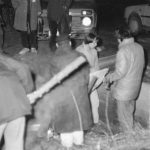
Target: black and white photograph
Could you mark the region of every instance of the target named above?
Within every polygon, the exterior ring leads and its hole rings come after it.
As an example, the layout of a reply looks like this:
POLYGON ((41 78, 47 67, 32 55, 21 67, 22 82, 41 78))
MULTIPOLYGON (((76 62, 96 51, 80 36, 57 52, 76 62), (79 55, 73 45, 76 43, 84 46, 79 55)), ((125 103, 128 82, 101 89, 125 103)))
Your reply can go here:
POLYGON ((150 150, 150 0, 0 0, 0 150, 150 150))

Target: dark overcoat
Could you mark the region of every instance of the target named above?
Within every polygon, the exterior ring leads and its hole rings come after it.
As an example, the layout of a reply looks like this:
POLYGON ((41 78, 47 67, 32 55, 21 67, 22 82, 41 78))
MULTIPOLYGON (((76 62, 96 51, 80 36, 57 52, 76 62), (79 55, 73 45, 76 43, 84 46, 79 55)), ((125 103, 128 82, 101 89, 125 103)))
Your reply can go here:
POLYGON ((69 8, 72 2, 72 0, 48 0, 48 9, 47 7, 48 13, 48 19, 51 20, 59 22, 63 16, 69 8))
MULTIPOLYGON (((27 6, 27 0, 11 0, 12 2, 12 4, 15 10, 14 28, 17 30, 23 31, 27 31, 27 9, 28 11, 27 6)), ((39 12, 41 12, 41 9, 40 0, 29 0, 30 2, 30 24, 31 30, 36 30, 37 28, 38 11, 39 12)))
MULTIPOLYGON (((57 133, 71 132, 79 130, 88 130, 91 126, 93 122, 92 119, 91 108, 88 93, 89 71, 89 65, 86 63, 79 68, 57 86, 50 91, 49 93, 44 96, 42 100, 38 102, 35 110, 35 114, 36 118, 40 123, 41 127, 39 131, 43 134, 45 132, 46 132, 50 124, 54 128, 57 133)), ((70 47, 64 47, 64 49, 59 49, 55 52, 58 52, 52 56, 49 64, 49 68, 51 69, 50 74, 53 76, 60 71, 71 62, 81 55, 77 52, 73 51, 70 50, 70 47), (51 63, 51 67, 50 66, 51 63)), ((42 71, 45 72, 47 71, 42 71)))
POLYGON ((0 124, 2 124, 13 120, 19 117, 30 114, 31 112, 31 107, 28 99, 27 98, 27 93, 32 92, 33 88, 33 83, 31 75, 29 69, 27 65, 16 60, 11 58, 0 55, 0 124))

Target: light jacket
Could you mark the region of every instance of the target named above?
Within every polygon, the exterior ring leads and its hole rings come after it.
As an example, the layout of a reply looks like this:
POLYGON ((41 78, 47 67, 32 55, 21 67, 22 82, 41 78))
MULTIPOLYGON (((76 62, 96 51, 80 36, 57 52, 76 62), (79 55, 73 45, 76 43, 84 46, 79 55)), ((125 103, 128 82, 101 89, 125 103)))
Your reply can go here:
MULTIPOLYGON (((26 0, 11 0, 12 2, 12 4, 15 10, 14 28, 17 30, 23 31, 27 31, 27 9, 28 11, 27 7, 28 1, 26 0)), ((37 30, 37 26, 38 12, 41 12, 41 8, 40 1, 38 0, 29 0, 30 2, 30 26, 32 31, 35 30, 37 30)))
POLYGON ((31 113, 31 107, 28 99, 27 98, 26 94, 32 91, 33 89, 33 83, 29 69, 26 65, 11 58, 0 55, 0 124, 2 124, 13 120, 23 116, 27 115, 31 113))
POLYGON ((81 46, 80 44, 80 46, 76 48, 76 52, 77 51, 83 54, 87 59, 89 63, 90 67, 90 72, 93 72, 99 70, 98 57, 97 52, 94 48, 92 49, 87 45, 82 44, 81 46))
POLYGON ((113 94, 115 99, 120 100, 124 100, 122 101, 129 100, 133 100, 137 98, 141 85, 142 76, 145 62, 144 57, 144 52, 142 46, 135 42, 133 38, 128 38, 130 39, 124 39, 119 45, 119 51, 117 52, 115 69, 114 74, 113 72, 110 76, 110 81, 114 81, 115 82, 115 86, 113 90, 113 94))

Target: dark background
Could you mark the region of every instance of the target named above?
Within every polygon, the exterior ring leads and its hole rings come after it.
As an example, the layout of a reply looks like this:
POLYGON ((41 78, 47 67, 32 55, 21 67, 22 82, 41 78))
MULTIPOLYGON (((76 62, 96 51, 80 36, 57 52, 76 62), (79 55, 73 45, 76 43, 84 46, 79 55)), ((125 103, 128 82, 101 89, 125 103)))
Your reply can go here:
MULTIPOLYGON (((150 4, 150 0, 88 0, 87 1, 91 1, 95 2, 95 8, 97 12, 98 18, 98 26, 106 26, 110 25, 111 22, 112 26, 117 25, 118 23, 118 25, 124 22, 124 11, 126 7, 132 5, 148 3, 149 2, 150 4)), ((47 4, 48 0, 41 0, 41 3, 42 7, 46 8, 47 6, 47 4)), ((75 1, 80 1, 78 0, 72 0, 75 1)), ((82 1, 86 1, 86 0, 80 0, 82 1)))
POLYGON ((105 20, 112 20, 116 21, 116 19, 124 18, 123 17, 125 8, 128 6, 133 5, 139 4, 143 4, 148 2, 148 0, 94 0, 96 1, 96 5, 97 11, 99 18, 100 18, 104 21, 105 20))

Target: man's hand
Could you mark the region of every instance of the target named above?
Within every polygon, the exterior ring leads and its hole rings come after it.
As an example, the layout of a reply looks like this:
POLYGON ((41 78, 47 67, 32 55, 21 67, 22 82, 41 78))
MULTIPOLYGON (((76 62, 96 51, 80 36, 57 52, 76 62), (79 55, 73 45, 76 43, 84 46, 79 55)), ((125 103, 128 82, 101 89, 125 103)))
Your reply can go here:
POLYGON ((95 84, 96 85, 94 85, 92 90, 94 90, 100 86, 104 79, 106 74, 107 74, 109 69, 107 68, 103 68, 105 69, 99 70, 95 72, 90 73, 90 78, 93 77, 97 78, 97 80, 95 84))
POLYGON ((110 87, 113 81, 111 81, 111 75, 113 74, 110 73, 106 75, 103 81, 103 82, 105 86, 106 90, 110 90, 110 87))
POLYGON ((30 104, 33 104, 36 100, 37 99, 36 94, 33 93, 35 92, 28 94, 27 96, 29 100, 30 104))

